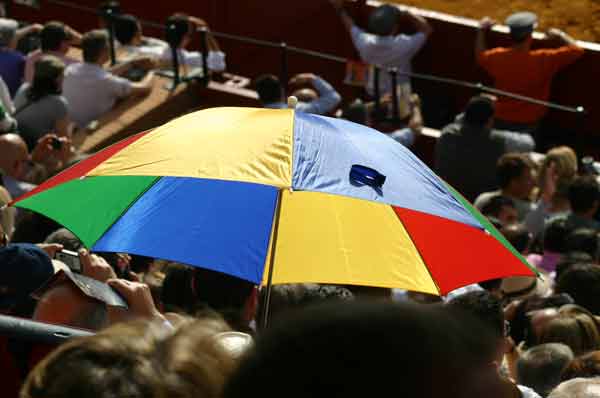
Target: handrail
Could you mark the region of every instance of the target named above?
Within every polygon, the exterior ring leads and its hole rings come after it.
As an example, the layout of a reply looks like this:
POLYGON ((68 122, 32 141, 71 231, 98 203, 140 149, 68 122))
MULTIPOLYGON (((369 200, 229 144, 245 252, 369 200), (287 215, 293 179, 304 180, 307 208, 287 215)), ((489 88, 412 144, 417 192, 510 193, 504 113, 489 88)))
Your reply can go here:
MULTIPOLYGON (((427 74, 411 72, 405 72, 399 71, 395 68, 387 68, 380 65, 372 64, 374 68, 386 71, 392 77, 400 75, 412 78, 447 84, 471 89, 496 95, 510 98, 543 106, 549 108, 585 116, 587 112, 583 106, 577 106, 573 107, 542 100, 494 88, 483 84, 479 82, 473 82, 427 74)), ((210 32, 213 36, 231 40, 255 45, 265 47, 281 49, 282 53, 282 77, 287 76, 287 53, 290 52, 345 64, 349 62, 349 59, 335 55, 288 45, 284 42, 276 42, 253 38, 221 32, 211 30, 210 32)), ((97 14, 99 10, 89 7, 81 6, 72 2, 61 0, 46 0, 49 3, 78 10, 97 14)), ((160 29, 164 29, 165 25, 150 21, 138 19, 143 26, 160 29)), ((206 41, 206 30, 200 27, 198 31, 203 39, 201 40, 206 41)), ((206 46, 203 42, 202 48, 206 53, 206 46)), ((380 100, 376 98, 376 104, 380 100)), ((394 101, 396 105, 397 97, 394 101)))

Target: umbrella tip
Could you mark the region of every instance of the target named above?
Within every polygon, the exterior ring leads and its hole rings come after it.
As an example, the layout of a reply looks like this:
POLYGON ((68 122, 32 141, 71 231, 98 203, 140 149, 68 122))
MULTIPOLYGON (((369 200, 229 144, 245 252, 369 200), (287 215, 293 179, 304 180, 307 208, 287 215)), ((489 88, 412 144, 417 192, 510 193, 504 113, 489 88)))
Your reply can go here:
POLYGON ((296 106, 298 102, 298 98, 294 96, 289 96, 287 100, 287 105, 289 109, 295 109, 296 106))

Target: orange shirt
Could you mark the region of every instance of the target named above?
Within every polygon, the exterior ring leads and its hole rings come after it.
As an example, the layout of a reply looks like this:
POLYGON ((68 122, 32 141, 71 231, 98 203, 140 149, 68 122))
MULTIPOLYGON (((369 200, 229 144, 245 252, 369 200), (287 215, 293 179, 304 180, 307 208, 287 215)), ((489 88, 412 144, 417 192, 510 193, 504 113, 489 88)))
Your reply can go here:
MULTIPOLYGON (((482 52, 478 58, 478 62, 495 80, 495 88, 542 100, 549 100, 551 83, 554 74, 562 68, 572 63, 584 53, 583 49, 577 46, 570 45, 552 49, 542 49, 526 51, 509 48, 495 48, 482 52)), ((535 124, 546 114, 546 107, 500 96, 496 105, 496 118, 510 122, 528 124, 535 124)))

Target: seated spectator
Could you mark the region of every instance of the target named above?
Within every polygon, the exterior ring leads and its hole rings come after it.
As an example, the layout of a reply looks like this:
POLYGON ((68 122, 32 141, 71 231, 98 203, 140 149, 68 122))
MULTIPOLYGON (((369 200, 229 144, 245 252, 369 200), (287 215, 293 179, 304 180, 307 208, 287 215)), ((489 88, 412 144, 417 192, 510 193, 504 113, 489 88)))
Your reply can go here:
POLYGON ((594 217, 600 205, 600 187, 594 176, 581 176, 576 178, 571 185, 568 192, 569 201, 571 206, 571 213, 567 217, 567 224, 570 229, 584 228, 590 228, 600 232, 600 224, 594 217))
MULTIPOLYGON (((533 206, 530 200, 530 196, 534 185, 534 166, 527 156, 523 154, 509 153, 500 157, 497 163, 496 170, 496 177, 500 189, 495 191, 485 192, 479 195, 474 202, 475 207, 481 210, 493 197, 502 195, 511 198, 514 202, 517 209, 519 221, 523 221, 528 213, 532 210, 533 206)), ((472 162, 471 167, 476 164, 472 162)))
POLYGON ((344 396, 348 398, 385 395, 392 391, 398 396, 415 398, 468 397, 484 396, 490 398, 518 394, 514 385, 500 378, 489 362, 495 347, 490 331, 466 314, 437 306, 402 305, 377 302, 365 303, 337 303, 310 309, 260 335, 255 344, 226 384, 224 391, 224 398, 246 397, 260 393, 268 398, 281 396, 283 390, 288 398, 344 396), (411 358, 390 366, 389 358, 411 358))
POLYGON ((63 64, 67 66, 78 61, 67 56, 68 51, 72 45, 80 45, 82 37, 80 33, 61 22, 56 21, 52 21, 45 24, 40 33, 40 40, 41 48, 32 52, 27 55, 25 66, 24 79, 26 83, 32 83, 34 78, 35 64, 40 58, 47 55, 51 55, 61 60, 63 64))
POLYGON ((514 201, 510 198, 502 196, 495 196, 481 209, 482 214, 489 218, 492 217, 498 220, 503 226, 513 224, 518 222, 518 216, 514 201))
POLYGON ((23 79, 25 63, 25 57, 19 52, 14 49, 16 44, 16 36, 18 25, 16 21, 8 19, 0 19, 0 76, 4 81, 9 90, 11 97, 13 97, 21 84, 23 79))
MULTIPOLYGON (((307 73, 303 73, 293 77, 290 81, 288 85, 311 85, 318 93, 319 97, 311 102, 298 102, 295 108, 298 111, 307 113, 326 114, 333 111, 340 102, 341 97, 337 91, 327 82, 321 78, 313 74, 307 73)), ((284 97, 283 86, 277 77, 273 75, 262 75, 255 80, 255 86, 263 107, 274 109, 284 109, 288 107, 287 103, 284 97)))
MULTIPOLYGON (((203 61, 203 56, 201 52, 185 50, 196 36, 197 29, 204 27, 208 30, 208 24, 203 20, 199 18, 179 13, 173 15, 167 19, 167 26, 173 26, 172 31, 167 30, 167 42, 177 48, 178 60, 181 66, 193 68, 201 68, 203 61)), ((221 51, 217 42, 211 34, 207 34, 207 44, 208 56, 206 61, 208 69, 215 72, 221 72, 226 69, 225 54, 221 51)), ((163 49, 160 60, 164 62, 172 62, 172 51, 169 47, 163 49)))
POLYGON ((563 273, 572 266, 577 264, 586 263, 594 263, 594 258, 590 254, 583 252, 571 252, 563 255, 560 260, 556 265, 555 280, 558 280, 563 273))
POLYGON ((435 170, 443 179, 455 188, 471 202, 480 194, 489 191, 497 187, 497 181, 494 177, 498 161, 503 154, 510 152, 527 152, 534 149, 534 140, 529 136, 511 132, 492 129, 494 121, 495 105, 495 100, 489 96, 479 95, 470 99, 463 114, 443 129, 440 137, 436 143, 435 154, 435 170))
POLYGON ((164 56, 165 50, 170 46, 165 41, 150 37, 143 36, 142 27, 138 19, 134 15, 128 14, 120 14, 115 19, 115 36, 118 41, 121 52, 124 52, 126 57, 138 55, 146 55, 159 58, 164 56))
MULTIPOLYGON (((0 211, 0 247, 6 245, 10 240, 12 236, 14 230, 15 220, 15 215, 16 209, 13 207, 7 207, 0 211)), ((12 201, 12 198, 9 192, 0 184, 0 208, 6 205, 12 201)))
POLYGON ((600 351, 593 351, 571 360, 564 369, 561 376, 562 382, 576 378, 591 378, 600 376, 600 351))
POLYGON ((562 254, 568 251, 566 241, 570 231, 566 224, 566 220, 562 219, 557 219, 549 223, 543 235, 544 236, 543 245, 543 254, 529 254, 527 257, 527 261, 539 269, 541 269, 548 273, 555 272, 557 263, 561 260, 562 254))
POLYGON ((572 265, 562 272, 556 282, 555 291, 558 293, 566 293, 574 299, 575 303, 585 308, 590 311, 595 315, 600 315, 600 300, 597 299, 600 294, 600 265, 587 263, 580 263, 572 265))
POLYGON ((63 74, 65 66, 60 59, 53 56, 41 56, 35 64, 35 74, 31 84, 26 83, 21 86, 15 98, 15 105, 17 109, 15 113, 19 128, 19 133, 27 143, 29 150, 33 150, 39 139, 46 134, 51 132, 60 137, 71 137, 71 123, 68 113, 68 104, 62 93, 63 74))
POLYGON ((110 110, 118 100, 130 96, 147 94, 151 91, 154 73, 150 72, 139 82, 132 82, 116 75, 123 74, 134 66, 141 67, 152 64, 148 59, 137 58, 126 63, 120 64, 110 70, 104 70, 103 66, 109 59, 108 36, 105 31, 95 30, 85 34, 82 39, 83 56, 84 62, 69 66, 66 70, 63 85, 63 93, 68 102, 70 116, 79 128, 86 128, 88 124, 110 110))
POLYGON ((118 397, 164 397, 181 398, 220 397, 225 382, 237 365, 241 351, 245 350, 250 340, 231 333, 223 321, 217 319, 185 320, 171 329, 157 321, 151 322, 144 320, 117 325, 92 336, 72 340, 62 345, 37 365, 28 376, 21 390, 21 398, 39 398, 54 397, 73 398, 78 397, 95 398, 118 397))
POLYGON ((30 183, 31 178, 28 175, 31 163, 40 167, 41 173, 46 175, 54 168, 65 162, 71 156, 70 147, 71 149, 70 141, 64 137, 60 139, 54 135, 48 134, 42 137, 38 142, 32 151, 30 156, 27 146, 23 139, 18 134, 5 134, 0 136, 0 176, 2 180, 2 184, 9 192, 14 199, 29 191, 36 186, 30 183), (61 141, 60 148, 57 148, 51 144, 57 140, 61 141))
POLYGON ((424 122, 421 111, 421 102, 420 97, 416 94, 411 94, 408 105, 409 105, 409 112, 405 119, 408 119, 407 124, 390 133, 390 137, 405 146, 411 148, 414 144, 416 139, 422 132, 424 122))
POLYGON ((568 196, 569 187, 577 175, 578 161, 576 154, 570 147, 565 146, 561 146, 550 149, 546 154, 538 175, 538 188, 536 209, 527 215, 526 224, 535 237, 542 236, 547 223, 555 217, 568 215, 570 208, 568 196))
POLYGON ((529 251, 532 241, 532 237, 530 232, 526 228, 524 224, 512 223, 514 224, 505 225, 500 231, 502 234, 511 244, 517 251, 523 255, 527 255, 529 251))
POLYGON ((580 306, 574 305, 565 305, 560 308, 557 315, 546 323, 540 330, 539 343, 562 343, 570 347, 575 355, 580 355, 600 349, 600 331, 598 328, 598 322, 590 312, 580 306))
POLYGON ((535 390, 540 396, 545 397, 561 382, 561 373, 567 366, 574 357, 572 350, 566 345, 559 343, 547 343, 529 349, 522 353, 516 363, 516 380, 519 384, 527 386, 535 390))
POLYGON ((15 132, 17 129, 17 122, 13 116, 15 109, 14 105, 7 87, 0 76, 0 134, 15 132))
POLYGON ((548 398, 600 398, 600 378, 576 378, 562 383, 551 392, 548 398))

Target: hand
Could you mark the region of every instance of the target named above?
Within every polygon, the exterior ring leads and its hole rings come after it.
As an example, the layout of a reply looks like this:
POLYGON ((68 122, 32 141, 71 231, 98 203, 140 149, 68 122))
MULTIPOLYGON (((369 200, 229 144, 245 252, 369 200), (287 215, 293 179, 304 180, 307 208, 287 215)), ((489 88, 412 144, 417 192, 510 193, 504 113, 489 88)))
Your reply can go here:
POLYGON ((197 17, 191 16, 188 17, 188 18, 190 22, 196 26, 197 28, 204 27, 208 28, 208 25, 205 20, 202 19, 197 17))
POLYGON ((153 320, 165 320, 164 316, 158 311, 152 298, 149 286, 145 284, 137 282, 132 282, 121 279, 111 279, 106 282, 119 293, 120 293, 128 304, 129 309, 125 310, 119 307, 108 306, 108 312, 109 320, 111 324, 138 318, 145 318, 153 320))
POLYGON ((91 254, 85 249, 81 249, 79 252, 79 258, 81 263, 83 276, 84 275, 104 283, 106 283, 110 279, 115 279, 116 275, 111 266, 107 263, 105 259, 97 255, 91 254))
POLYGON ((148 56, 140 56, 131 60, 132 67, 135 67, 147 70, 155 69, 157 66, 157 61, 155 58, 148 56))
POLYGON ((31 154, 31 158, 34 162, 39 163, 43 163, 47 161, 54 149, 52 145, 52 141, 59 138, 54 134, 46 134, 39 139, 31 154))
POLYGON ((541 197, 544 202, 549 206, 556 191, 559 175, 556 169, 556 163, 553 161, 551 161, 548 166, 545 173, 544 178, 543 184, 541 188, 541 197))
POLYGON ((43 27, 43 25, 36 23, 29 25, 25 28, 28 29, 28 32, 34 32, 38 33, 42 31, 43 27))
POLYGON ((289 84, 291 86, 295 86, 312 85, 312 84, 317 77, 314 74, 310 73, 300 73, 302 74, 298 74, 290 79, 289 84))
POLYGON ((480 29, 485 30, 489 30, 497 23, 494 19, 487 17, 485 17, 481 19, 479 23, 480 29))
POLYGON ((338 10, 342 9, 344 4, 344 0, 329 0, 333 7, 337 10, 338 10))
POLYGON ((55 257, 56 253, 57 252, 63 250, 63 245, 59 244, 49 244, 41 243, 36 245, 37 246, 42 250, 48 254, 48 255, 51 259, 55 257))

